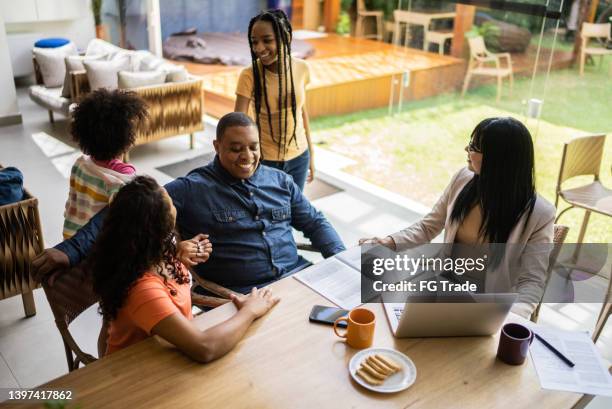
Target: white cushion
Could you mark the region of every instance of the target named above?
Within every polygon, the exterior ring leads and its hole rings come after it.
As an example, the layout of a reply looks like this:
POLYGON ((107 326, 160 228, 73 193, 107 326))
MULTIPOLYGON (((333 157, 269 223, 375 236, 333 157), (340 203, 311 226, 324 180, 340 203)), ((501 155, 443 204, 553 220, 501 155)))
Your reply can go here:
POLYGON ((118 87, 124 89, 135 88, 163 84, 166 79, 166 73, 162 71, 153 71, 149 72, 145 71, 138 72, 120 71, 118 74, 118 87))
POLYGON ((64 58, 66 70, 66 72, 62 92, 62 96, 68 98, 71 96, 71 84, 69 72, 74 71, 81 71, 85 70, 83 63, 83 61, 87 61, 102 60, 106 58, 106 54, 99 54, 101 55, 77 56, 79 55, 68 56, 64 58))
POLYGON ((123 50, 123 49, 103 40, 95 38, 91 40, 88 44, 85 55, 89 56, 94 55, 106 54, 108 59, 112 59, 113 55, 123 50))
POLYGON ((33 54, 40 69, 44 85, 47 87, 61 87, 64 82, 66 68, 65 67, 64 57, 70 55, 74 55, 78 54, 75 44, 71 42, 63 46, 51 49, 33 48, 33 54))
POLYGON ((188 80, 188 75, 187 71, 184 66, 166 63, 156 69, 159 71, 162 71, 166 73, 166 82, 182 82, 188 80))
POLYGON ((118 71, 126 71, 130 69, 130 59, 128 55, 109 61, 83 61, 86 70, 90 88, 92 91, 99 88, 116 89, 118 86, 118 71))
POLYGON ((139 60, 139 71, 153 71, 157 69, 157 68, 165 63, 163 59, 156 56, 150 52, 145 50, 134 51, 135 58, 139 60))
POLYGON ((71 104, 70 100, 61 96, 61 87, 49 88, 39 85, 34 85, 29 88, 29 93, 30 97, 33 101, 47 109, 67 115, 69 112, 69 108, 71 104))

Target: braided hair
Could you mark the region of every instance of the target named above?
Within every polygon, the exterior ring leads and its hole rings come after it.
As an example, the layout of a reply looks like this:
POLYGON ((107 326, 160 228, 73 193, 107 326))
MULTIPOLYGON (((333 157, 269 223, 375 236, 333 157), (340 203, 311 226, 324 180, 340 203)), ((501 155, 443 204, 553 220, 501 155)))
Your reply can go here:
POLYGON ((254 93, 256 117, 256 124, 261 136, 260 115, 263 99, 267 113, 271 139, 277 144, 279 154, 286 151, 291 142, 298 146, 296 135, 297 119, 297 108, 291 56, 292 27, 285 13, 281 10, 269 10, 260 13, 250 20, 248 30, 248 38, 251 55, 254 80, 254 93), (273 128, 264 67, 260 64, 253 48, 251 35, 254 24, 260 21, 266 21, 271 23, 275 36, 277 51, 278 77, 279 75, 278 97, 280 112, 278 123, 279 134, 275 135, 273 128), (287 112, 290 103, 293 120, 293 130, 291 136, 287 138, 288 123, 287 112), (288 92, 290 84, 290 93, 288 92))

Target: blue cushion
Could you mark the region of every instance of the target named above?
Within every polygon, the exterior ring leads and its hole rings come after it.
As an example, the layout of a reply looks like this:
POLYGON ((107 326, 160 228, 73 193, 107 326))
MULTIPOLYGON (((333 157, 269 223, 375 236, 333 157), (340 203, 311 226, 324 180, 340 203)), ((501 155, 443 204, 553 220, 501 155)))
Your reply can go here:
POLYGON ((23 175, 19 170, 13 167, 8 167, 6 168, 0 169, 0 206, 20 201, 24 197, 23 184, 23 175))
POLYGON ((69 43, 71 41, 70 40, 63 38, 46 38, 44 39, 38 40, 34 45, 35 47, 40 48, 55 48, 63 46, 69 43))

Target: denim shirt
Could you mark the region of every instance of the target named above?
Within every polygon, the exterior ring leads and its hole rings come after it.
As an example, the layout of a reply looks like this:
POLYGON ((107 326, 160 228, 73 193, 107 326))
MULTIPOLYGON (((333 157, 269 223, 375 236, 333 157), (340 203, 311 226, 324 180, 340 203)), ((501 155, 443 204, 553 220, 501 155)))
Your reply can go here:
MULTIPOLYGON (((326 258, 345 249, 340 237, 323 215, 307 200, 290 176, 280 171, 260 164, 250 179, 242 180, 234 178, 221 165, 217 156, 214 161, 207 165, 193 170, 187 176, 176 179, 165 186, 177 210, 177 229, 183 239, 188 239, 199 233, 209 234, 213 249, 209 260, 196 266, 194 271, 201 277, 239 291, 251 286, 266 284, 299 267, 301 263, 292 232, 292 227, 299 229, 326 258)), ((97 234, 102 216, 101 212, 71 239, 55 247, 68 254, 72 265, 87 252, 89 245, 79 238, 89 239, 97 234)))

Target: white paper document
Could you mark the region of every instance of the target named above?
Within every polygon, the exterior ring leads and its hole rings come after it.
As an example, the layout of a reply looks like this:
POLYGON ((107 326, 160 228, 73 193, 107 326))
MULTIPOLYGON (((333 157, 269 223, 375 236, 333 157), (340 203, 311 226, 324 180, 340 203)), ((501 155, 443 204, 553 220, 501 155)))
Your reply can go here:
POLYGON ((356 270, 360 272, 361 270, 361 246, 355 246, 335 255, 335 259, 336 258, 352 267, 356 270))
POLYGON ((318 293, 343 309, 350 310, 362 304, 361 299, 361 276, 360 272, 349 265, 334 257, 322 261, 307 268, 294 275, 296 279, 308 286, 318 293))
POLYGON ((573 368, 567 365, 540 341, 535 337, 530 348, 531 356, 542 387, 546 389, 567 391, 593 395, 612 396, 612 377, 608 371, 608 366, 604 361, 588 334, 584 332, 567 331, 533 324, 529 327, 575 364, 573 368))

